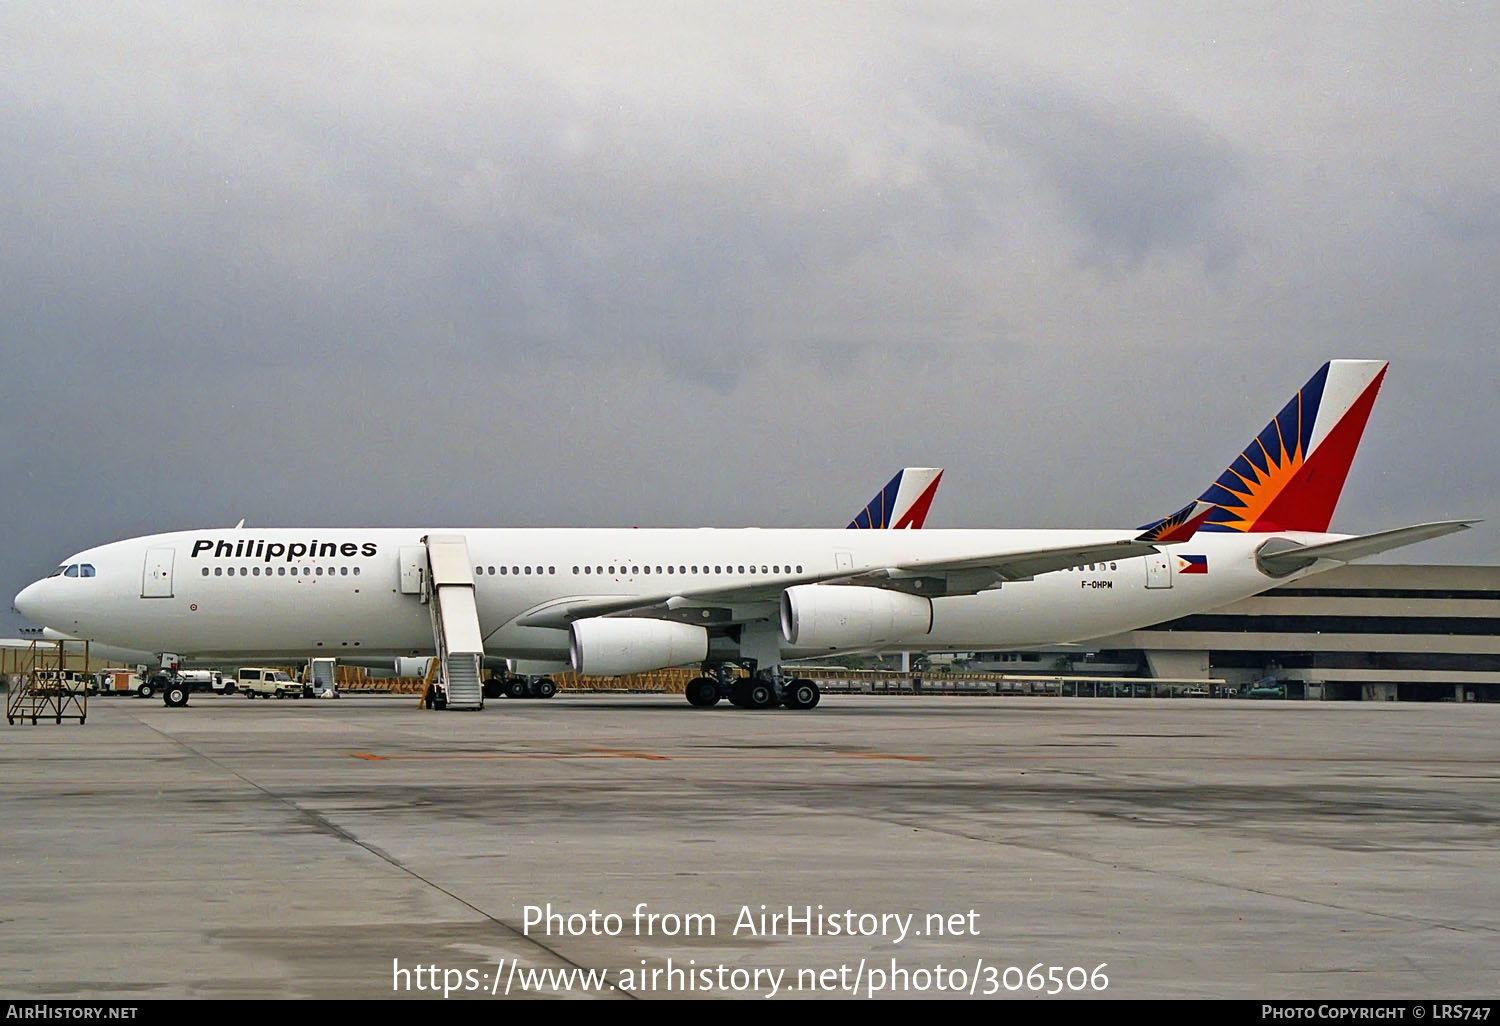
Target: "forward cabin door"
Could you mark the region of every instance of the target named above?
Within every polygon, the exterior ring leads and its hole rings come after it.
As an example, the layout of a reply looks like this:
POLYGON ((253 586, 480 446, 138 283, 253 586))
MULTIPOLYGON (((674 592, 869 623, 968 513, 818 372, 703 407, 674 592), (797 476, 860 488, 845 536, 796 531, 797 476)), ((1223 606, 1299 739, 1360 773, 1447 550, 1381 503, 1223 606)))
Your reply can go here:
POLYGON ((173 548, 149 548, 145 557, 141 597, 145 598, 172 597, 173 593, 172 580, 173 563, 175 552, 173 548))

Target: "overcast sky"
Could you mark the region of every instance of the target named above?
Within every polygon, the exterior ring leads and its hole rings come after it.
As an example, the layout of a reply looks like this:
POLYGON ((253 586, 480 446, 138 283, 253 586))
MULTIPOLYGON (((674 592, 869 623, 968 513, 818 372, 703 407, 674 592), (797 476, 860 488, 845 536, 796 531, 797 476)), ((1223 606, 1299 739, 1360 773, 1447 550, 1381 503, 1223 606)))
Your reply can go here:
POLYGON ((841 525, 903 463, 948 468, 927 526, 1131 527, 1175 509, 1200 492, 1328 357, 1385 357, 1393 363, 1333 526, 1355 532, 1456 516, 1490 518, 1480 529, 1401 552, 1409 561, 1494 563, 1500 317, 1500 21, 1488 4, 791 3, 80 3, 0 5, 0 319, 4 504, 0 588, 9 596, 81 547, 147 532, 212 525, 841 525))

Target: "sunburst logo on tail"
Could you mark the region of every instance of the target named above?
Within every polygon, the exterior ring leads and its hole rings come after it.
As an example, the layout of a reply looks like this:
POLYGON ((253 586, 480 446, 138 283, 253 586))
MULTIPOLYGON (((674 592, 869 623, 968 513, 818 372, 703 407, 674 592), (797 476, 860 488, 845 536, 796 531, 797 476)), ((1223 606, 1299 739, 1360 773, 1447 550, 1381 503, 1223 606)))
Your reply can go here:
POLYGON ((1326 531, 1386 367, 1383 361, 1332 361, 1319 370, 1199 499, 1215 506, 1202 528, 1207 531, 1260 532, 1286 530, 1326 531))

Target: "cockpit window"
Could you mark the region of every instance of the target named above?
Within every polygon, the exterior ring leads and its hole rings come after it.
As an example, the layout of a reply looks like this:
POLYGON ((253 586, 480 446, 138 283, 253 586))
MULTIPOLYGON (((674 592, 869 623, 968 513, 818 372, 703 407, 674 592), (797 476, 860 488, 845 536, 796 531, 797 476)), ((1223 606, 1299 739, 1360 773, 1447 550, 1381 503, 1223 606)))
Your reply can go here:
POLYGON ((95 567, 91 564, 83 563, 85 564, 80 564, 80 577, 90 578, 96 576, 96 572, 95 567))
POLYGON ((64 575, 68 577, 79 577, 79 565, 77 564, 67 565, 64 575))
POLYGON ((60 566, 48 577, 54 577, 63 575, 67 568, 66 564, 65 566, 60 566))

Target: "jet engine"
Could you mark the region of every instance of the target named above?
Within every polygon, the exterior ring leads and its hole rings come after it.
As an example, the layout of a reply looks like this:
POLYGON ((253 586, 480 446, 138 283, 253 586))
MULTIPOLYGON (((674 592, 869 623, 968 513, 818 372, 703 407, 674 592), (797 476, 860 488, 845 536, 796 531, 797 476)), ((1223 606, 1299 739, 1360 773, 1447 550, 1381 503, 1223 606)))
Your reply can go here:
POLYGON ((784 641, 797 648, 826 650, 859 649, 915 642, 930 633, 933 621, 932 603, 929 598, 877 588, 834 585, 801 585, 785 589, 781 604, 781 627, 784 641))
POLYGON ((432 657, 424 656, 418 657, 396 657, 393 666, 394 675, 399 678, 408 678, 412 677, 421 678, 426 676, 432 657))
POLYGON ((571 664, 575 671, 589 675, 614 676, 700 662, 707 657, 708 633, 703 627, 669 621, 650 619, 598 617, 580 620, 572 623, 569 648, 571 664))

